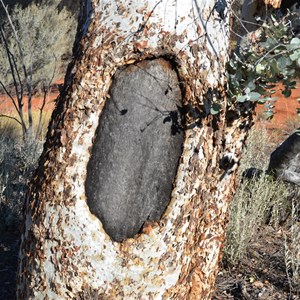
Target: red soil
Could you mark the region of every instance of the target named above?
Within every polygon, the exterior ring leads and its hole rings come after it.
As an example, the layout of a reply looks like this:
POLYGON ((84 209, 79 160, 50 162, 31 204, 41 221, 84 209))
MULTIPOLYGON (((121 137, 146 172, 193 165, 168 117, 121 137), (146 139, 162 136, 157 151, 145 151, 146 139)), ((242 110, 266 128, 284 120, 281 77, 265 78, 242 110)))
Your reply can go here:
MULTIPOLYGON (((52 111, 54 108, 56 99, 59 94, 59 87, 63 84, 63 80, 58 80, 51 86, 50 91, 47 95, 45 104, 44 109, 45 112, 52 111)), ((0 114, 12 115, 16 115, 16 111, 13 104, 11 99, 5 94, 4 95, 0 95, 0 114)), ((32 98, 32 108, 33 112, 35 111, 39 111, 43 104, 44 99, 44 95, 43 94, 35 93, 32 98)), ((27 106, 28 100, 27 102, 28 97, 24 97, 24 112, 27 112, 27 106)))
POLYGON ((278 98, 274 105, 275 105, 274 111, 275 113, 274 117, 268 121, 264 120, 263 113, 265 109, 264 105, 257 105, 256 111, 257 117, 258 122, 264 125, 271 130, 292 130, 291 126, 298 127, 300 126, 300 118, 297 114, 297 108, 300 108, 300 104, 297 99, 300 99, 300 81, 297 87, 294 91, 293 89, 290 98, 285 98, 282 94, 283 87, 281 83, 277 85, 276 92, 273 96, 278 98))
MULTIPOLYGON (((268 121, 264 120, 263 113, 265 109, 264 105, 257 105, 256 111, 257 119, 258 123, 264 125, 271 130, 289 130, 289 126, 293 125, 296 126, 300 126, 300 119, 297 115, 297 108, 300 108, 300 103, 296 100, 300 98, 300 82, 298 88, 294 90, 289 98, 285 98, 281 93, 283 89, 282 85, 278 84, 277 90, 274 97, 279 97, 275 104, 275 108, 274 110, 275 114, 272 120, 268 121)), ((59 86, 63 85, 63 80, 58 80, 52 85, 50 93, 46 96, 46 104, 43 111, 52 111, 55 105, 55 100, 59 93, 59 86)), ((15 109, 11 101, 7 95, 0 95, 0 114, 7 114, 11 115, 15 114, 15 109)), ((33 111, 39 110, 41 108, 43 101, 43 95, 35 94, 32 100, 33 111)), ((26 105, 27 101, 23 101, 25 102, 24 108, 24 112, 28 111, 26 105)))

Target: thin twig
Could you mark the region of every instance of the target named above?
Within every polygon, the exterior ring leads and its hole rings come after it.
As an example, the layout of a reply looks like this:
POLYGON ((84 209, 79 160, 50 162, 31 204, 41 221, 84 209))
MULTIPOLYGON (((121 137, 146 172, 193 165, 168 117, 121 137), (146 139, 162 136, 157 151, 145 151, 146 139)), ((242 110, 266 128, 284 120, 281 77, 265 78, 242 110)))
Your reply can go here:
MULTIPOLYGON (((231 8, 230 7, 231 11, 235 17, 237 19, 238 19, 239 22, 243 28, 246 32, 248 34, 249 32, 245 26, 244 27, 244 23, 251 23, 253 25, 255 24, 251 22, 247 22, 243 20, 239 17, 236 15, 235 11, 231 8)), ((255 25, 257 25, 256 23, 255 25)))
POLYGON ((42 105, 39 109, 40 109, 39 118, 39 120, 36 132, 36 137, 37 139, 40 134, 42 121, 42 119, 43 113, 46 102, 46 97, 47 99, 48 92, 51 87, 51 85, 54 79, 56 70, 56 64, 57 60, 54 54, 55 63, 53 71, 52 76, 49 81, 47 87, 45 86, 43 87, 44 93, 42 105))
MULTIPOLYGON (((23 112, 23 88, 21 80, 20 82, 20 77, 15 59, 9 48, 5 34, 1 25, 0 28, 1 36, 5 45, 5 50, 6 50, 14 83, 14 86, 16 90, 16 95, 18 102, 18 112, 20 119, 20 123, 22 127, 23 139, 24 141, 26 137, 27 129, 24 119, 23 112), (19 80, 19 84, 18 86, 15 71, 17 72, 17 76, 19 80), (21 87, 21 93, 19 93, 19 85, 21 87)), ((28 91, 32 90, 30 86, 28 86, 28 81, 26 67, 25 65, 23 52, 21 48, 21 45, 19 40, 18 35, 9 13, 7 7, 4 5, 3 0, 0 0, 0 2, 4 10, 11 28, 14 34, 16 42, 19 50, 19 54, 21 59, 24 75, 28 90, 28 91)))
POLYGON ((31 53, 30 60, 30 74, 28 84, 29 87, 30 85, 30 89, 28 91, 28 100, 27 104, 28 110, 28 116, 29 132, 33 131, 32 130, 33 121, 32 114, 32 55, 31 53))
POLYGON ((44 92, 42 106, 38 109, 40 109, 39 118, 38 124, 36 132, 36 140, 39 136, 41 131, 41 128, 43 112, 46 102, 47 94, 48 96, 49 86, 48 88, 44 87, 43 86, 44 92))
MULTIPOLYGON (((16 67, 15 69, 14 57, 9 48, 9 47, 5 33, 2 26, 0 26, 0 31, 2 40, 4 44, 4 46, 8 60, 10 68, 13 81, 13 84, 15 88, 17 98, 19 99, 19 91, 18 89, 19 85, 18 85, 15 73, 16 67)), ((18 103, 20 103, 19 100, 18 103)))
POLYGON ((4 114, 0 114, 0 118, 3 117, 11 119, 15 121, 22 126, 22 124, 17 118, 4 114))
POLYGON ((13 98, 11 94, 5 86, 1 80, 0 79, 0 84, 2 87, 7 96, 9 97, 13 104, 15 108, 19 115, 20 117, 19 110, 19 109, 16 103, 14 98, 13 98))
POLYGON ((243 36, 237 33, 230 28, 230 32, 231 32, 241 39, 244 38, 243 36))
MULTIPOLYGON (((264 54, 259 60, 255 63, 254 68, 263 60, 271 53, 279 47, 284 46, 283 44, 279 44, 275 46, 264 54)), ((283 52, 279 53, 282 54, 282 53, 283 52)))

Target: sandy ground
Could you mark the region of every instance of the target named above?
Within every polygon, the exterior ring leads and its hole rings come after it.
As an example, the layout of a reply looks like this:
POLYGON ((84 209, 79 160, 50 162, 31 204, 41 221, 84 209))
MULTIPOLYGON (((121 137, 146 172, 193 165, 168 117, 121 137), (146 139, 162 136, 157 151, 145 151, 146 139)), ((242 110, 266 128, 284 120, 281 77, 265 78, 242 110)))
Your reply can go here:
POLYGON ((274 114, 275 112, 273 119, 268 121, 263 120, 265 119, 263 113, 266 108, 265 105, 257 105, 256 112, 257 110, 257 117, 259 121, 269 129, 272 130, 276 129, 283 130, 288 130, 290 126, 295 125, 298 121, 298 126, 300 126, 300 117, 297 116, 297 108, 300 108, 300 103, 298 100, 298 98, 300 102, 300 83, 299 81, 297 89, 293 90, 291 95, 289 98, 285 98, 282 94, 283 86, 279 84, 273 97, 277 97, 279 99, 275 103, 274 114))

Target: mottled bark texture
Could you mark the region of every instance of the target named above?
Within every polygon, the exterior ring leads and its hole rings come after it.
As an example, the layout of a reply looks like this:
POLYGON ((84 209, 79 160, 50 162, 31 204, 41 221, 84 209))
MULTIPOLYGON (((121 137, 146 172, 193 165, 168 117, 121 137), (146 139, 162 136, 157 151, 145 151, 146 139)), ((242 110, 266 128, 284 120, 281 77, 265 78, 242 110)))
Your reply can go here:
POLYGON ((142 62, 117 71, 111 86, 110 97, 105 106, 101 115, 94 142, 92 154, 88 164, 86 186, 86 192, 89 209, 100 219, 106 232, 116 241, 121 241, 138 233, 145 221, 150 220, 159 220, 170 199, 173 183, 182 149, 183 140, 182 107, 182 97, 176 72, 170 63, 162 59, 157 59, 142 62))
MULTIPOLYGON (((95 0, 84 2, 77 40, 74 49, 74 60, 69 69, 64 89, 51 120, 44 149, 37 172, 30 184, 26 205, 25 226, 20 249, 17 299, 211 299, 222 247, 229 203, 235 188, 236 168, 251 117, 243 107, 228 107, 225 96, 225 66, 227 61, 229 36, 228 31, 229 17, 226 1, 200 0, 142 0, 136 1, 114 0, 95 0), (103 227, 105 220, 91 212, 86 190, 89 180, 89 164, 102 130, 96 133, 104 108, 107 103, 107 117, 111 119, 109 105, 113 104, 115 97, 114 90, 121 79, 120 71, 126 72, 160 58, 170 62, 177 74, 180 85, 181 95, 176 82, 173 90, 175 102, 180 101, 185 109, 184 139, 179 162, 172 160, 172 168, 177 170, 169 200, 162 200, 167 207, 156 214, 158 221, 146 221, 139 233, 120 242, 113 241, 103 227), (214 114, 213 105, 215 109, 220 108, 220 114, 214 114)), ((143 143, 153 142, 153 152, 160 143, 161 134, 165 135, 172 127, 174 120, 166 114, 166 127, 156 125, 158 137, 152 130, 151 125, 142 129, 148 137, 143 143)), ((163 183, 164 177, 159 171, 148 184, 163 183)), ((124 105, 113 112, 119 117, 130 113, 124 105)), ((154 194, 146 201, 161 203, 154 194)), ((119 185, 110 197, 123 198, 118 193, 119 185)), ((134 203, 143 202, 140 196, 135 196, 134 203)), ((122 164, 114 145, 112 150, 122 164)), ((173 104, 165 110, 176 111, 173 104)), ((171 172, 166 177, 169 184, 172 178, 171 172)), ((130 109, 141 109, 133 103, 130 109)), ((149 114, 149 120, 145 119, 146 126, 152 120, 149 114)), ((133 122, 142 127, 139 119, 133 122)), ((158 90, 153 90, 153 96, 158 94, 158 90)), ((126 189, 124 196, 132 191, 126 189)), ((162 102, 154 102, 157 107, 162 102)), ((118 164, 112 168, 118 169, 118 164)))

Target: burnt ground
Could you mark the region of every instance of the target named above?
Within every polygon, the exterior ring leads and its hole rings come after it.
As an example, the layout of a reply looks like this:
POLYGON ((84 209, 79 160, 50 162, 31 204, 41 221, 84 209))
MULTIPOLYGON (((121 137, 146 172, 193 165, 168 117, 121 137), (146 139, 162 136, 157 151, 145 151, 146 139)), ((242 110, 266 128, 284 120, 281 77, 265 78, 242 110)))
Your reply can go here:
MULTIPOLYGON (((253 300, 257 299, 266 300, 300 300, 300 290, 292 289, 291 291, 286 271, 284 257, 284 234, 285 228, 283 227, 276 229, 270 226, 264 226, 258 234, 255 240, 248 248, 248 252, 240 262, 238 266, 233 267, 222 265, 218 275, 215 295, 212 300, 253 300)), ((16 277, 17 263, 19 240, 20 235, 18 231, 0 232, 0 300, 10 300, 14 299, 16 284, 16 277)))

